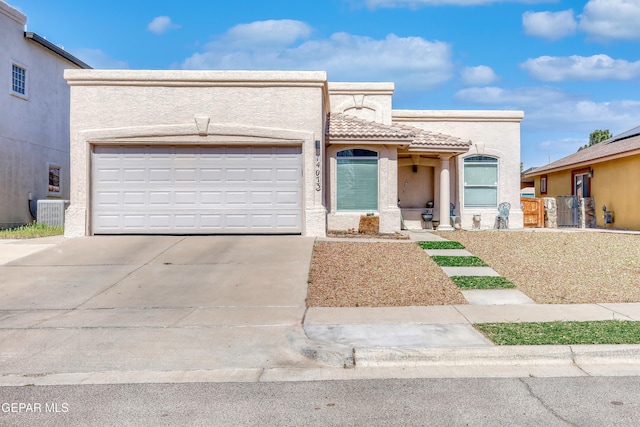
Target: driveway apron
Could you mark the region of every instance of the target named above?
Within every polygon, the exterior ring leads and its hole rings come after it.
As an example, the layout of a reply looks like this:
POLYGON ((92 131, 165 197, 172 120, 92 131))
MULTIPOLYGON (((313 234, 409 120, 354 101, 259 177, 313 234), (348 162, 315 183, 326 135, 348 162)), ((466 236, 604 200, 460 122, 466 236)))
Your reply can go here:
POLYGON ((184 371, 230 369, 262 369, 280 365, 308 367, 314 363, 291 349, 286 339, 287 332, 299 328, 304 315, 308 273, 314 238, 295 236, 94 236, 64 241, 54 247, 0 266, 0 382, 12 377, 128 371, 184 371))

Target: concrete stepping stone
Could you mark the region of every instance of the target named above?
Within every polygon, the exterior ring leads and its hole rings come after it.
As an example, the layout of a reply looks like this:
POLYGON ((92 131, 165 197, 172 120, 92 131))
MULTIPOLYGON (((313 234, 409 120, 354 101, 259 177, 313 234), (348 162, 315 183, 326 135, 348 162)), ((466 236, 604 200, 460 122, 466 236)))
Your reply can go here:
POLYGON ((461 291, 466 300, 473 305, 496 305, 519 304, 535 304, 534 301, 521 291, 514 289, 490 289, 488 290, 463 290, 461 291))
POLYGON ((440 267, 449 277, 454 276, 500 276, 496 271, 489 267, 440 267))
POLYGON ((429 256, 472 256, 474 255, 464 249, 427 249, 426 251, 429 256))

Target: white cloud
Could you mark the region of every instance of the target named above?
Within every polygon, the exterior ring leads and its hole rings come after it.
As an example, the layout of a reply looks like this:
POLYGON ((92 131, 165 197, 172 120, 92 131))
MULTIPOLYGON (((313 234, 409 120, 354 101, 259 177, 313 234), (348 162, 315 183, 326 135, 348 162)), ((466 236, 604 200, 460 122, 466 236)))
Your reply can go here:
POLYGON ((525 33, 528 35, 545 38, 551 40, 556 40, 575 33, 578 24, 574 18, 573 9, 557 12, 535 12, 529 11, 524 13, 522 17, 522 21, 525 33))
POLYGON ((555 2, 552 0, 364 0, 367 7, 371 9, 382 8, 401 8, 405 7, 412 8, 416 8, 426 6, 440 6, 444 5, 465 6, 487 5, 497 3, 523 3, 530 4, 555 2))
MULTIPOLYGON (((537 147, 545 152, 566 153, 570 154, 578 150, 576 149, 588 143, 588 137, 582 138, 574 138, 568 137, 570 138, 547 139, 542 141, 537 144, 537 147)), ((563 157, 567 154, 563 154, 562 157, 563 157)), ((554 160, 556 160, 561 157, 559 157, 554 160)))
POLYGON ((227 33, 227 37, 234 42, 237 47, 287 46, 299 40, 307 39, 311 34, 312 28, 304 22, 293 20, 268 20, 264 21, 258 21, 246 24, 240 24, 230 29, 227 33))
POLYGON ((569 57, 561 57, 543 56, 525 61, 521 66, 534 78, 538 80, 552 82, 598 80, 630 80, 640 76, 640 61, 632 62, 624 60, 615 60, 607 55, 601 54, 588 57, 574 55, 569 57))
POLYGON ((204 51, 193 55, 178 66, 184 69, 270 69, 293 70, 326 70, 333 81, 395 81, 398 88, 421 90, 435 86, 452 78, 451 47, 446 43, 426 40, 420 37, 401 37, 391 34, 383 39, 377 39, 345 33, 335 33, 327 39, 303 41, 299 39, 312 31, 308 27, 287 23, 288 28, 294 28, 287 36, 277 39, 270 34, 274 25, 281 25, 277 22, 269 25, 258 23, 235 27, 206 45, 204 51), (271 40, 268 44, 263 43, 264 38, 271 40))
POLYGON ((590 132, 594 129, 627 129, 637 126, 638 117, 640 117, 640 101, 632 100, 618 100, 607 102, 596 102, 576 96, 552 87, 529 87, 513 89, 505 89, 497 87, 469 88, 458 91, 455 96, 457 100, 472 104, 483 105, 489 105, 493 108, 499 108, 520 109, 525 111, 525 118, 523 122, 523 130, 529 131, 534 130, 576 132, 590 132))
POLYGON ((459 90, 454 96, 456 100, 468 103, 490 105, 498 105, 502 108, 512 108, 521 109, 527 106, 561 102, 567 100, 570 96, 562 90, 551 87, 529 87, 513 89, 505 89, 498 87, 476 87, 459 90))
POLYGON ((628 129, 636 126, 640 115, 640 101, 630 100, 619 100, 607 102, 596 102, 588 100, 568 101, 547 105, 542 108, 533 108, 528 111, 529 124, 533 128, 549 130, 553 129, 567 131, 583 131, 586 135, 595 129, 628 129))
POLYGON ((461 77, 463 84, 470 86, 482 86, 487 85, 493 83, 498 79, 493 69, 487 66, 481 65, 482 66, 468 67, 464 68, 461 73, 461 77))
POLYGON ((584 32, 598 39, 621 39, 636 40, 640 39, 640 8, 640 2, 637 0, 589 0, 580 16, 579 29, 584 32))
POLYGON ((72 54, 80 59, 90 66, 96 69, 129 69, 129 64, 125 61, 118 60, 111 57, 100 49, 82 48, 72 50, 72 54))
POLYGON ((180 26, 176 24, 172 23, 171 18, 167 16, 158 16, 153 19, 147 26, 147 30, 153 33, 158 35, 163 34, 169 30, 172 29, 180 28, 180 26))

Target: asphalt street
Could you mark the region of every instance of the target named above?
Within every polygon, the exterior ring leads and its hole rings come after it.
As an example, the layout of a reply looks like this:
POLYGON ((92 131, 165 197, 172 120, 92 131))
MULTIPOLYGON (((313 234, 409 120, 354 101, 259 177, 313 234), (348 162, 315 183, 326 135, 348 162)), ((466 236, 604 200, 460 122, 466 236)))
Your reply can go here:
POLYGON ((184 425, 233 426, 237 425, 290 426, 314 425, 323 426, 386 426, 391 425, 414 426, 635 426, 640 421, 640 381, 635 377, 574 377, 576 378, 430 379, 288 382, 92 385, 0 387, 0 425, 30 426, 37 425, 92 426, 115 425, 184 425))

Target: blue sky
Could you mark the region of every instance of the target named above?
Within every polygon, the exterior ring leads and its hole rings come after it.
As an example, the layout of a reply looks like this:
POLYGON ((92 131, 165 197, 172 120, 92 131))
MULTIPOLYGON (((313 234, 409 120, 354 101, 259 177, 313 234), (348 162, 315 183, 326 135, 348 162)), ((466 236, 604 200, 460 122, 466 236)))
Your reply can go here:
POLYGON ((525 167, 540 166, 575 152, 595 129, 609 129, 614 135, 640 124, 640 0, 236 0, 228 2, 198 0, 121 0, 99 1, 75 0, 8 0, 28 16, 28 29, 63 47, 96 68, 165 69, 283 69, 327 71, 330 81, 395 81, 394 109, 518 109, 526 112, 522 127, 522 159, 525 167))

